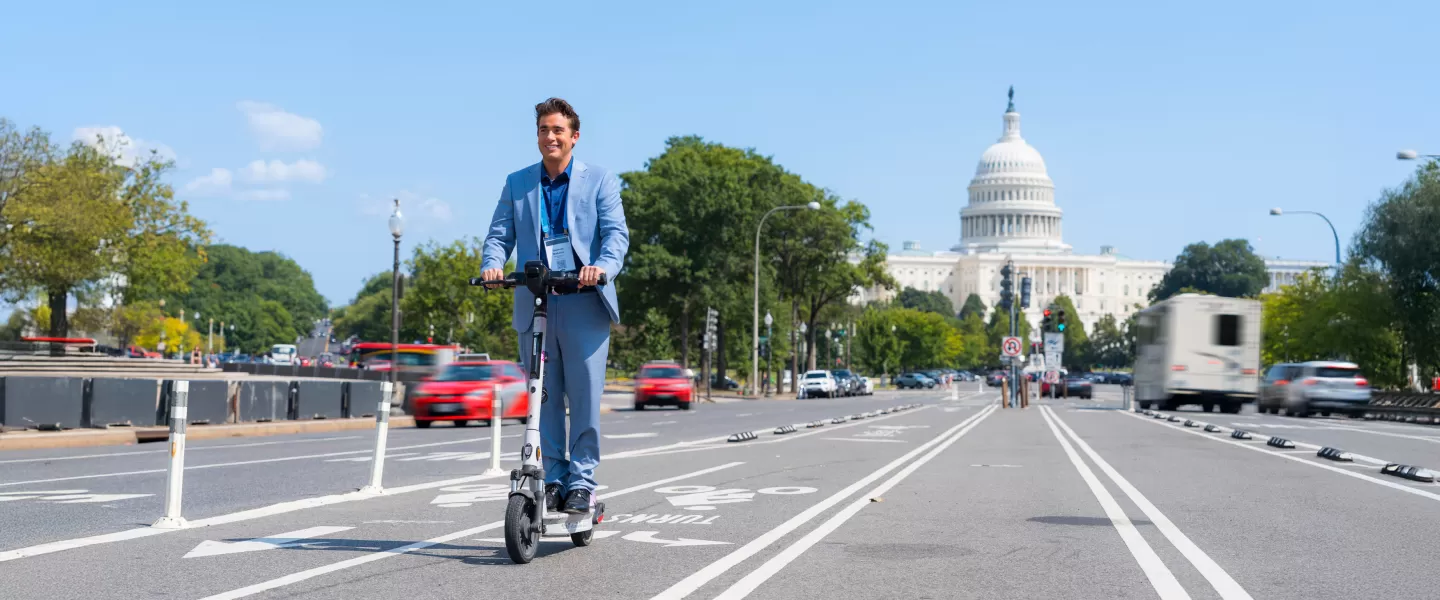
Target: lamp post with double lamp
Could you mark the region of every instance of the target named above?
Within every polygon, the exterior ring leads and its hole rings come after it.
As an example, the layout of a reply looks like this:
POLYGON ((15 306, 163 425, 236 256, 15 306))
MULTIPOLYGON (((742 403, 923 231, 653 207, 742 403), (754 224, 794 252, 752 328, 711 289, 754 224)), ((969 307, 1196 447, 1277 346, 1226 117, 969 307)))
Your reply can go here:
POLYGON ((813 201, 805 205, 782 206, 773 208, 763 215, 758 224, 755 242, 754 289, 752 324, 752 345, 751 368, 749 380, 754 391, 758 392, 758 363, 759 341, 758 331, 760 322, 758 297, 759 289, 760 243, 761 234, 765 220, 775 212, 783 210, 798 210, 803 209, 818 210, 822 207, 819 202, 813 201))
POLYGON ((400 268, 400 244, 403 231, 403 216, 401 212, 398 197, 394 201, 394 209, 388 220, 389 229, 393 238, 392 295, 392 319, 390 381, 393 387, 398 381, 398 334, 400 323, 399 300, 400 268))
MULTIPOLYGON (((1318 216, 1324 220, 1331 229, 1334 237, 1335 249, 1335 259, 1336 267, 1338 270, 1342 263, 1340 245, 1338 234, 1329 219, 1319 212, 1309 211, 1289 211, 1293 214, 1310 214, 1318 216)), ((1281 216, 1286 213, 1280 208, 1272 208, 1269 213, 1273 216, 1281 216)))

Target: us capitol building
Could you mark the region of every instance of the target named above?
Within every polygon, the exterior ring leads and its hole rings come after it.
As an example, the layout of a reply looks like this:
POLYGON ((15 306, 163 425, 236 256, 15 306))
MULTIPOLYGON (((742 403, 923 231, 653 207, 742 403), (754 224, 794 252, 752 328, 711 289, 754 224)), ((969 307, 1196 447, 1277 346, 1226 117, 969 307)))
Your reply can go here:
MULTIPOLYGON (((1075 254, 1063 240, 1063 210, 1055 203, 1055 187, 1048 175, 1043 157, 1021 137, 1020 115, 1014 108, 1012 87, 1009 106, 1003 117, 1003 135, 982 154, 968 189, 968 205, 960 211, 961 239, 948 251, 924 252, 917 242, 904 242, 902 250, 887 255, 887 271, 898 282, 895 291, 873 288, 860 291, 851 301, 862 304, 872 300, 886 301, 905 288, 945 293, 958 312, 970 294, 977 294, 986 305, 987 315, 999 301, 1001 270, 1008 258, 1015 263, 1015 302, 1019 302, 1021 277, 1032 277, 1031 309, 1023 311, 1032 325, 1040 323, 1042 310, 1058 295, 1069 295, 1087 332, 1091 332, 1102 315, 1111 314, 1121 323, 1137 310, 1136 305, 1147 306, 1147 293, 1159 283, 1171 266, 1170 262, 1121 259, 1113 246, 1102 246, 1098 255, 1075 254)), ((1332 266, 1325 262, 1266 259, 1270 280, 1267 291, 1273 291, 1311 268, 1332 266)))

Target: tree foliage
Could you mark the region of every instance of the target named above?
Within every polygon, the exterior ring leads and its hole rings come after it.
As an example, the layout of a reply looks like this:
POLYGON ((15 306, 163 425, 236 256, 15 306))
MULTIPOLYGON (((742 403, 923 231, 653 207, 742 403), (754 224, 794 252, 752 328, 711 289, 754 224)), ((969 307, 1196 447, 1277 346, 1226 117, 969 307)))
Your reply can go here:
POLYGON ((979 295, 975 293, 971 293, 967 297, 958 315, 961 320, 965 320, 969 315, 974 314, 979 315, 983 321, 987 308, 979 295))
POLYGON ((1264 289, 1269 280, 1264 261, 1254 253, 1248 241, 1241 239, 1226 239, 1211 246, 1204 242, 1189 244, 1177 257, 1173 266, 1149 294, 1150 302, 1157 302, 1182 292, 1187 288, 1226 297, 1254 298, 1264 289))
POLYGON ((1392 304, 1398 333, 1403 341, 1405 353, 1420 365, 1430 368, 1440 366, 1440 308, 1440 236, 1435 233, 1440 230, 1440 163, 1432 161, 1418 168, 1415 174, 1396 189, 1386 190, 1378 201, 1367 208, 1362 227, 1354 242, 1354 251, 1361 259, 1381 271, 1394 299, 1392 304))
POLYGON ((1267 365, 1283 362, 1300 362, 1314 360, 1347 360, 1359 363, 1376 386, 1400 386, 1405 380, 1404 366, 1401 361, 1400 342, 1394 309, 1397 299, 1390 297, 1384 275, 1352 261, 1343 268, 1338 278, 1327 276, 1320 272, 1301 274, 1294 283, 1262 296, 1262 362, 1267 365))
POLYGON ((905 308, 935 313, 949 317, 956 315, 951 301, 942 293, 938 291, 923 292, 914 288, 906 287, 898 295, 895 302, 905 308))
MULTIPOLYGON (((182 311, 196 329, 209 333, 209 321, 213 319, 217 333, 223 323, 231 348, 245 352, 262 352, 274 344, 295 342, 296 337, 309 332, 313 322, 328 315, 327 301, 316 290, 311 275, 292 259, 272 251, 254 252, 238 246, 218 244, 207 248, 206 257, 184 293, 163 293, 158 297, 165 301, 164 312, 171 317, 182 311), (193 321, 196 313, 200 314, 200 322, 193 321)), ((134 293, 132 302, 143 296, 134 293)))

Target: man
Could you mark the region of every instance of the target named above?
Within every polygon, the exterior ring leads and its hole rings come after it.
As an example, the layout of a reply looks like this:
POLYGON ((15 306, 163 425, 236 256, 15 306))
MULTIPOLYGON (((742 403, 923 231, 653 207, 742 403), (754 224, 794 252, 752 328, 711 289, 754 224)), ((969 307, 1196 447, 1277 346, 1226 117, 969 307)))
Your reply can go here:
MULTIPOLYGON (((546 510, 580 515, 589 511, 596 484, 593 472, 599 463, 599 411, 608 355, 610 326, 620 321, 614 279, 620 273, 628 248, 629 235, 622 206, 619 179, 603 168, 573 159, 572 151, 580 136, 580 119, 572 107, 562 99, 550 98, 536 106, 537 141, 542 161, 507 176, 483 249, 482 278, 489 280, 503 279, 506 259, 514 249, 517 267, 533 260, 543 260, 549 269, 561 271, 579 270, 579 293, 550 296, 545 341, 546 367, 540 430, 545 483, 546 510), (568 441, 565 422, 568 397, 570 418, 568 441), (602 272, 609 280, 606 286, 596 288, 602 272)), ((512 327, 521 334, 521 354, 529 371, 528 333, 531 327, 535 297, 524 286, 515 287, 512 327)))

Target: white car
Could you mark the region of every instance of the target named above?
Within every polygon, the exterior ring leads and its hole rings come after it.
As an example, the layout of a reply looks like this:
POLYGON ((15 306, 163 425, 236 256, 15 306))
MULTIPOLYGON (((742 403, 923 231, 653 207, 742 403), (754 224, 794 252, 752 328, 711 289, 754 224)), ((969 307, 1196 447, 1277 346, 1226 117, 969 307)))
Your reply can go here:
POLYGON ((801 390, 805 397, 823 396, 828 398, 834 396, 838 389, 838 382, 831 372, 823 370, 813 370, 807 372, 802 380, 801 390))
POLYGON ((862 376, 860 379, 862 383, 863 389, 862 393, 865 395, 874 395, 874 385, 872 381, 867 377, 862 376))

